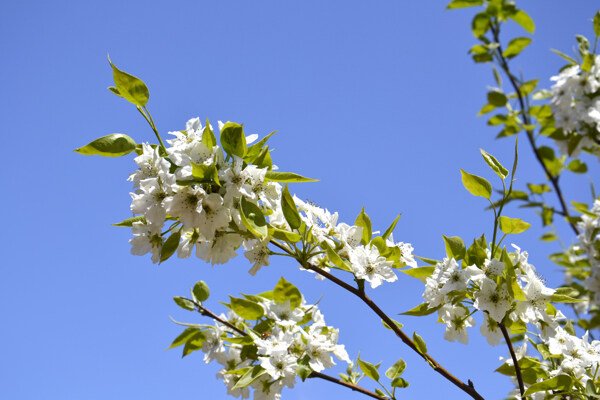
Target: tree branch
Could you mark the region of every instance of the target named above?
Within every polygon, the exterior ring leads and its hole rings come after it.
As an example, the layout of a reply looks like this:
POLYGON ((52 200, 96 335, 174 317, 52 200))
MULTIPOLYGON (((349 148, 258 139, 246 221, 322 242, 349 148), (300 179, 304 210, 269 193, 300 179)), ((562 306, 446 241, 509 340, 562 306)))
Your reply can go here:
MULTIPOLYGON (((499 39, 499 28, 493 22, 491 29, 495 43, 499 45, 496 49, 500 66, 508 78, 516 94, 520 106, 524 124, 528 126, 531 126, 531 121, 527 112, 523 94, 515 78, 510 71, 506 58, 502 55, 503 51, 499 39)), ((570 217, 570 215, 561 189, 558 182, 560 177, 552 175, 544 162, 538 149, 535 144, 535 139, 533 130, 529 129, 525 129, 526 135, 536 158, 543 169, 547 178, 551 183, 556 193, 565 217, 570 217)), ((579 230, 576 225, 569 221, 569 224, 576 235, 580 234, 579 230)))
POLYGON ((510 337, 506 328, 504 324, 500 322, 499 326, 509 349, 510 354, 514 365, 517 379, 522 400, 525 400, 524 394, 525 392, 521 369, 518 362, 510 337))
MULTIPOLYGON (((475 389, 472 383, 466 384, 445 369, 430 355, 421 353, 414 342, 397 326, 395 322, 376 305, 365 293, 318 267, 307 262, 303 267, 319 274, 358 297, 384 321, 404 343, 423 358, 433 369, 459 388, 475 399, 480 400, 485 400, 475 389)), ((287 252, 290 250, 275 241, 271 239, 271 243, 277 247, 287 252)))

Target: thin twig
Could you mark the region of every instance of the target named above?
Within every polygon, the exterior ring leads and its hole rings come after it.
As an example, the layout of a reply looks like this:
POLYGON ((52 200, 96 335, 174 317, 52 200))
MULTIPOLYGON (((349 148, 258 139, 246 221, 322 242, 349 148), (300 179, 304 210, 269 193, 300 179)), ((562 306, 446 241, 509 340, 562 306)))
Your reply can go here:
MULTIPOLYGON (((380 400, 390 400, 385 397, 379 395, 355 384, 349 383, 325 374, 316 371, 312 371, 308 378, 319 378, 342 386, 380 400)), ((229 322, 221 318, 208 309, 204 307, 200 304, 190 299, 187 299, 194 303, 198 310, 197 310, 201 315, 209 317, 230 328, 241 336, 249 336, 247 333, 241 330, 229 322)))
MULTIPOLYGON (((527 112, 523 94, 519 86, 511 72, 506 59, 503 55, 503 51, 499 39, 499 28, 492 23, 491 29, 495 42, 498 46, 496 49, 501 67, 509 79, 513 88, 515 91, 521 108, 524 125, 529 126, 531 125, 531 121, 527 112)), ((570 217, 570 215, 561 189, 558 182, 560 177, 552 175, 544 162, 538 149, 535 144, 535 139, 533 130, 529 128, 525 129, 526 135, 536 158, 543 169, 548 179, 551 183, 556 193, 565 217, 570 217)), ((577 236, 580 234, 579 230, 576 225, 569 221, 567 221, 577 236)))
MULTIPOLYGON (((397 326, 395 322, 376 305, 365 293, 341 280, 333 275, 314 265, 307 263, 302 266, 319 274, 358 297, 384 321, 404 343, 423 358, 433 369, 459 388, 475 399, 480 400, 485 399, 477 392, 472 384, 466 384, 445 369, 432 357, 425 353, 421 353, 414 342, 397 326)), ((285 251, 289 251, 286 247, 271 239, 271 244, 285 251)))
POLYGON ((518 362, 510 337, 506 328, 504 324, 500 322, 499 326, 509 349, 510 354, 514 365, 517 379, 522 400, 525 400, 524 394, 525 392, 521 369, 518 362))

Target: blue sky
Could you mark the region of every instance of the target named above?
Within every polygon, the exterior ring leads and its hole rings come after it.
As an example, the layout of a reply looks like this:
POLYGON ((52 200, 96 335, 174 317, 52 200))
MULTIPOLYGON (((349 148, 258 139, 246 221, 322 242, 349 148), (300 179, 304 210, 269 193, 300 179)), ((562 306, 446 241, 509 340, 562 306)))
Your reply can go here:
MULTIPOLYGON (((513 140, 494 140, 497 131, 474 116, 485 101, 486 86, 494 83, 489 65, 475 65, 466 53, 475 40, 469 29, 473 10, 444 11, 446 2, 364 1, 108 1, 3 2, 0 47, 3 56, 1 109, 7 167, 0 172, 5 194, 0 200, 6 221, 2 236, 0 308, 4 321, 0 334, 0 397, 14 399, 161 399, 188 396, 226 398, 224 386, 215 380, 216 366, 203 364, 199 353, 181 360, 179 350, 164 351, 180 330, 168 317, 195 323, 202 317, 178 310, 170 298, 186 294, 197 279, 207 281, 213 294, 207 305, 219 313, 228 294, 261 292, 272 288, 282 274, 299 287, 311 303, 324 295, 320 304, 328 323, 340 328, 340 338, 353 358, 362 349, 362 358, 388 366, 401 356, 409 363, 404 376, 411 384, 406 397, 467 398, 394 338, 366 308, 344 292, 301 271, 285 260, 275 260, 254 278, 245 272, 250 268, 244 257, 214 269, 200 260, 171 260, 157 267, 148 258, 129 255, 130 230, 109 225, 129 216, 130 185, 125 179, 135 168, 131 157, 109 159, 77 155, 71 150, 105 134, 123 132, 142 142, 154 137, 133 106, 105 90, 113 83, 106 52, 118 67, 143 79, 151 89, 149 107, 161 133, 182 129, 189 118, 243 122, 247 133, 265 134, 279 130, 270 142, 276 149, 272 158, 282 169, 321 179, 317 183, 294 185, 290 190, 340 214, 342 220, 351 223, 364 204, 376 229, 384 230, 399 212, 403 213, 394 238, 412 243, 418 256, 443 257, 442 234, 471 239, 492 230, 492 215, 483 210, 485 204, 461 188, 459 168, 487 177, 498 185, 477 150, 483 147, 509 166, 512 162, 513 140)), ((519 2, 538 24, 533 44, 512 65, 527 78, 540 78, 541 87, 550 87, 549 79, 564 63, 548 49, 555 48, 571 54, 575 34, 592 35, 590 22, 598 2, 578 1, 567 10, 565 1, 519 2)), ((471 379, 487 399, 501 399, 511 386, 507 378, 493 373, 506 349, 490 347, 474 328, 469 346, 442 341, 444 327, 431 318, 400 317, 408 332, 419 331, 440 363, 463 380, 471 379)), ((539 242, 539 218, 529 210, 509 208, 506 215, 528 219, 535 228, 511 240, 530 252, 532 262, 551 285, 561 282, 560 271, 545 257, 558 246, 539 242)), ((407 277, 373 291, 372 296, 391 316, 421 303, 422 284, 407 277)), ((284 400, 338 396, 354 400, 360 396, 329 383, 311 381, 284 392, 284 400)), ((543 174, 522 139, 517 184, 543 182, 543 174)), ((589 202, 589 179, 598 181, 598 167, 587 176, 572 176, 564 183, 568 199, 589 202)), ((514 25, 506 34, 524 35, 514 25)), ((570 231, 558 224, 568 243, 570 231)))

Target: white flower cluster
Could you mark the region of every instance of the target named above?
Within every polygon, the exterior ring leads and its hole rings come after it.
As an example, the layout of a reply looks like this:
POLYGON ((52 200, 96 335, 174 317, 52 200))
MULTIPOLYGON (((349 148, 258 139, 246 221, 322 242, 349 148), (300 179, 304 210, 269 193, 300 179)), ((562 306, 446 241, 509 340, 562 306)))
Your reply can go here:
POLYGON ((561 139, 556 139, 556 143, 562 154, 578 156, 582 148, 596 145, 600 136, 600 99, 597 95, 600 88, 600 56, 595 56, 595 61, 588 71, 584 71, 577 65, 566 68, 557 76, 551 78, 555 83, 552 87, 552 96, 550 104, 557 128, 561 128, 566 135, 561 139), (569 135, 574 136, 575 141, 569 149, 569 135))
POLYGON ((445 339, 466 344, 469 340, 466 328, 475 326, 475 320, 471 316, 476 310, 484 311, 484 321, 480 330, 490 345, 497 345, 502 337, 498 324, 502 322, 508 313, 508 324, 524 324, 531 323, 548 336, 558 325, 558 320, 565 318, 559 311, 553 315, 547 313, 546 303, 550 302, 555 290, 546 287, 535 271, 535 267, 527 262, 528 254, 515 246, 516 251, 511 255, 515 264, 513 281, 508 281, 504 278, 505 262, 495 259, 486 259, 481 268, 476 265, 461 266, 452 258, 447 258, 442 262, 436 264, 433 274, 427 278, 423 297, 429 309, 437 309, 441 321, 446 324, 445 339))
POLYGON ((575 250, 583 250, 586 259, 589 263, 590 274, 585 283, 586 288, 590 291, 593 296, 592 300, 596 305, 600 305, 600 200, 596 199, 593 204, 588 213, 581 216, 581 221, 577 224, 581 232, 578 236, 578 243, 575 250))
MULTIPOLYGON (((251 273, 255 273, 261 266, 270 264, 265 244, 253 239, 242 222, 239 207, 241 197, 262 207, 277 208, 281 193, 281 184, 274 182, 265 182, 266 168, 259 168, 254 165, 245 165, 241 158, 233 155, 231 161, 224 160, 222 151, 217 144, 209 148, 204 137, 212 127, 208 126, 203 128, 198 118, 187 121, 186 131, 170 132, 176 137, 166 142, 171 146, 166 149, 167 154, 161 154, 160 149, 144 143, 142 154, 134 159, 139 168, 128 179, 134 183, 135 193, 131 194, 132 198, 131 209, 134 214, 142 215, 144 219, 133 224, 132 253, 136 255, 151 253, 153 262, 159 263, 163 246, 162 232, 167 221, 176 221, 169 230, 179 232, 180 241, 177 246, 178 257, 188 258, 196 247, 197 257, 213 264, 223 264, 237 255, 236 251, 242 244, 248 258, 253 264, 251 273), (212 182, 200 183, 193 174, 193 165, 210 169, 215 168, 219 184, 212 182)), ((224 126, 220 121, 219 128, 224 126)))
MULTIPOLYGON (((294 387, 298 375, 297 369, 300 364, 313 371, 319 372, 335 365, 332 355, 341 361, 351 362, 343 345, 338 344, 338 330, 326 325, 322 314, 315 305, 302 304, 292 309, 289 299, 281 304, 263 297, 253 296, 254 299, 260 298, 260 304, 264 310, 264 316, 252 330, 261 334, 247 337, 253 339, 250 344, 240 344, 231 339, 231 335, 239 337, 233 330, 217 323, 216 327, 204 331, 206 339, 201 349, 205 354, 204 359, 206 363, 216 360, 223 367, 216 376, 223 380, 228 389, 228 394, 245 399, 250 397, 250 387, 254 388, 253 399, 258 400, 280 399, 283 387, 294 387), (246 383, 240 384, 241 378, 246 383)), ((230 309, 227 316, 220 316, 235 326, 243 327, 247 323, 230 309)))
MULTIPOLYGON (((357 226, 350 226, 344 222, 338 223, 338 212, 331 214, 328 210, 294 197, 295 202, 300 212, 303 222, 311 229, 311 233, 315 236, 316 242, 336 250, 339 256, 349 261, 355 277, 369 282, 372 289, 381 285, 384 281, 393 282, 398 279, 392 269, 406 266, 417 267, 416 262, 412 253, 413 249, 412 245, 401 242, 394 242, 391 234, 385 242, 386 253, 395 254, 396 257, 381 254, 380 248, 372 243, 365 245, 360 244, 363 237, 363 227, 357 226)), ((327 271, 330 269, 324 263, 326 258, 320 254, 309 261, 327 271)))

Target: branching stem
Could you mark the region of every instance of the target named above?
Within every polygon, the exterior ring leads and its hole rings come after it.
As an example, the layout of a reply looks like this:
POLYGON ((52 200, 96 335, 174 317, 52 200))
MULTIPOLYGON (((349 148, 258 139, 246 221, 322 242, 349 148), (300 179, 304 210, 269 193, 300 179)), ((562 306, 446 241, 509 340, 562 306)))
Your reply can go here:
POLYGON ((509 349, 510 354, 514 365, 517 379, 522 400, 525 400, 524 394, 525 392, 523 379, 520 367, 509 335, 507 330, 504 324, 502 323, 498 324, 499 328, 500 326, 501 331, 509 349))

